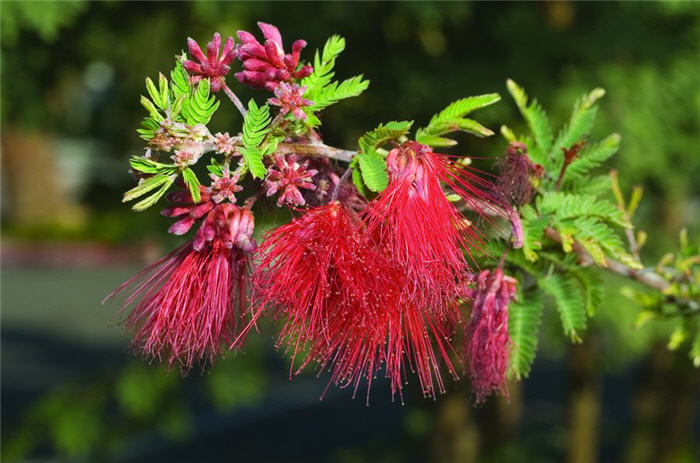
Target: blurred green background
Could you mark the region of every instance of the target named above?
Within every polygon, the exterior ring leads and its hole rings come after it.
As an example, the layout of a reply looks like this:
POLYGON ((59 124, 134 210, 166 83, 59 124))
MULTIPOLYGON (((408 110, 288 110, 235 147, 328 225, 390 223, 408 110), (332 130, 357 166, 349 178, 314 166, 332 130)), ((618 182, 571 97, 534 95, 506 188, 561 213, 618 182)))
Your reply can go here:
MULTIPOLYGON (((505 90, 505 80, 512 77, 543 103, 556 123, 562 122, 571 103, 583 92, 599 86, 608 90, 598 115, 597 134, 621 133, 622 149, 612 162, 625 189, 640 183, 646 190, 637 224, 650 234, 644 257, 651 261, 671 249, 682 226, 697 238, 700 227, 700 2, 629 3, 265 3, 1 2, 2 58, 2 461, 188 462, 193 461, 280 462, 537 462, 542 461, 671 462, 700 461, 700 376, 684 355, 666 351, 664 325, 632 328, 638 308, 618 294, 625 281, 609 277, 606 299, 584 345, 571 346, 560 337, 556 319, 542 330, 541 351, 529 380, 511 386, 510 400, 498 399, 473 409, 465 380, 449 386, 449 392, 435 402, 423 399, 409 384, 405 406, 391 402, 386 384, 375 383, 370 407, 347 391, 333 390, 319 403, 325 381, 310 374, 287 381, 287 363, 273 350, 272 329, 251 343, 246 354, 221 360, 212 371, 181 378, 177 372, 141 362, 128 353, 117 310, 98 306, 103 296, 145 262, 152 261, 178 241, 164 233, 170 222, 155 210, 136 215, 121 203, 121 194, 131 183, 125 159, 143 151, 135 130, 143 113, 138 101, 146 77, 170 70, 188 35, 205 43, 216 30, 227 36, 242 28, 256 33, 256 20, 277 24, 287 44, 298 37, 307 40, 306 60, 333 32, 346 36, 348 49, 336 65, 340 77, 361 72, 372 81, 369 90, 360 97, 325 111, 321 133, 328 144, 350 148, 361 133, 383 121, 402 119, 424 121, 457 97, 499 91, 505 100, 479 114, 481 122, 495 130, 503 123, 517 129, 523 126, 505 90)), ((489 169, 507 144, 501 137, 482 140, 464 137, 459 152, 485 158, 479 162, 489 169)), ((236 132, 242 120, 225 104, 212 121, 212 129, 236 132)), ((229 82, 243 100, 267 95, 242 88, 230 77, 229 82)))

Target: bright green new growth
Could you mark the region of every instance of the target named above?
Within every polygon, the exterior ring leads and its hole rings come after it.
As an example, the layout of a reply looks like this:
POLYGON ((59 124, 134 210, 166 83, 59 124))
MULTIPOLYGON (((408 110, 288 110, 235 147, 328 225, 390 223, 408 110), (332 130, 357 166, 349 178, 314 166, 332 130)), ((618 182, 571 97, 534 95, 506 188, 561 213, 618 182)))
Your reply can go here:
POLYGON ((496 103, 500 100, 500 95, 494 93, 464 98, 456 101, 449 105, 442 111, 432 117, 427 127, 418 129, 416 135, 416 141, 420 143, 436 147, 446 147, 456 145, 457 141, 442 136, 457 131, 463 131, 480 137, 493 135, 492 131, 473 120, 464 117, 474 110, 496 103))
POLYGON ((271 131, 270 123, 271 121, 269 105, 266 104, 260 107, 251 99, 248 105, 248 111, 244 119, 242 140, 244 146, 240 149, 246 166, 254 178, 263 178, 266 174, 267 170, 263 163, 263 158, 269 149, 263 149, 262 145, 266 137, 271 131))
POLYGON ((327 40, 321 55, 317 49, 314 59, 314 70, 312 74, 302 79, 301 85, 306 87, 304 97, 312 101, 313 105, 304 108, 307 115, 307 123, 311 128, 320 125, 321 121, 314 113, 319 111, 341 100, 360 95, 369 86, 369 80, 364 80, 362 75, 355 76, 340 82, 332 80, 335 74, 333 70, 336 59, 345 48, 345 39, 337 35, 333 35, 327 40))
POLYGON ((355 158, 352 165, 355 168, 359 167, 362 176, 353 176, 353 180, 359 189, 363 189, 365 185, 370 190, 374 192, 379 192, 384 190, 388 183, 388 178, 385 158, 377 150, 387 143, 391 141, 399 140, 407 135, 414 121, 393 121, 385 124, 381 124, 375 129, 362 136, 358 141, 360 152, 355 158))

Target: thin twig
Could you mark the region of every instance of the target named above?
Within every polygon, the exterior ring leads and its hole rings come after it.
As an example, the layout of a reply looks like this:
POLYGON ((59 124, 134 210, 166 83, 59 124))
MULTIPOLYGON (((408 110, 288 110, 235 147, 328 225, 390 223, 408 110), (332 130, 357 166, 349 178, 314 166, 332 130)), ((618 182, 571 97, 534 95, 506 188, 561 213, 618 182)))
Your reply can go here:
POLYGON ((350 167, 348 167, 340 178, 335 186, 331 196, 331 201, 335 201, 337 199, 338 193, 342 185, 348 178, 352 172, 353 169, 350 167))
POLYGON ((280 143, 277 148, 276 152, 280 154, 297 154, 307 156, 321 156, 345 162, 349 162, 358 153, 354 151, 345 150, 326 145, 322 143, 280 143))
POLYGON ((224 83, 223 88, 225 93, 237 108, 244 118, 246 117, 247 111, 240 100, 230 88, 224 83))

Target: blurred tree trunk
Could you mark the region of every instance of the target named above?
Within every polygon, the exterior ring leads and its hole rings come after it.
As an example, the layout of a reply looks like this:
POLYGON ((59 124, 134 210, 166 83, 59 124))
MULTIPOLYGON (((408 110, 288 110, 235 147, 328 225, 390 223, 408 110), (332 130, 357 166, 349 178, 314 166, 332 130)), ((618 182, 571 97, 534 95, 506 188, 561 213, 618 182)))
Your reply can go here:
POLYGON ((657 344, 643 363, 632 399, 631 412, 631 428, 626 447, 621 462, 628 463, 674 462, 681 460, 692 441, 692 423, 700 382, 700 372, 691 366, 684 353, 669 352, 664 344, 657 344))
POLYGON ((458 389, 447 394, 438 402, 432 441, 432 462, 437 463, 471 463, 477 461, 479 442, 479 434, 478 429, 472 418, 471 408, 472 406, 469 395, 463 390, 458 389))
POLYGON ((598 451, 598 434, 601 410, 601 378, 600 369, 596 361, 595 333, 591 331, 582 343, 573 345, 569 351, 569 403, 567 461, 571 463, 591 463, 597 461, 598 451))

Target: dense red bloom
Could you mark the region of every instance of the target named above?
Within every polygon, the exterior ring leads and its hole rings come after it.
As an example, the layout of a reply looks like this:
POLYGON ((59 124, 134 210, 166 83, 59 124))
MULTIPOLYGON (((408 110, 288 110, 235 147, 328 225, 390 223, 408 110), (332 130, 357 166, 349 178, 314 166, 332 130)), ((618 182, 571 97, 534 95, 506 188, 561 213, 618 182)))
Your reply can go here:
POLYGON ((230 344, 236 337, 239 322, 246 309, 246 291, 250 262, 250 251, 255 247, 252 240, 253 218, 249 210, 226 203, 218 205, 210 210, 195 239, 187 243, 145 269, 112 292, 105 300, 123 294, 128 294, 120 307, 125 308, 134 304, 133 310, 126 320, 127 326, 135 331, 132 344, 147 357, 166 361, 170 367, 177 362, 185 373, 195 362, 212 363, 221 352, 222 347, 230 344))
POLYGON ((317 170, 313 169, 308 169, 309 160, 300 161, 296 155, 289 155, 287 156, 277 156, 274 165, 270 167, 267 177, 265 181, 266 195, 271 196, 278 192, 281 192, 278 198, 277 205, 280 206, 285 202, 290 205, 303 206, 306 202, 299 189, 315 190, 316 186, 312 181, 313 177, 317 174, 317 170))
POLYGON ((494 391, 506 393, 506 377, 511 346, 511 342, 508 331, 508 305, 515 295, 517 279, 504 275, 500 267, 492 271, 485 270, 479 274, 477 278, 471 320, 466 329, 464 353, 467 359, 472 386, 477 402, 481 402, 494 391))
POLYGON ((212 40, 207 44, 205 56, 197 42, 191 38, 188 38, 188 46, 190 54, 197 61, 189 60, 184 61, 183 65, 188 72, 193 75, 190 78, 192 84, 198 82, 203 78, 210 78, 210 88, 212 92, 217 92, 225 86, 225 77, 230 70, 229 64, 236 56, 234 45, 234 41, 232 37, 227 38, 226 42, 223 49, 219 55, 221 44, 221 36, 217 31, 214 35, 212 40))
POLYGON ((244 70, 235 74, 236 78, 242 83, 251 87, 272 90, 278 86, 280 82, 288 82, 292 79, 300 79, 311 74, 314 68, 307 65, 298 69, 301 50, 307 45, 303 39, 293 42, 291 54, 285 54, 280 33, 276 27, 265 23, 257 22, 266 40, 263 46, 251 33, 244 31, 238 31, 237 35, 241 42, 236 49, 237 56, 243 65, 244 70))
POLYGON ((304 120, 308 117, 301 107, 313 105, 313 102, 302 97, 306 89, 305 85, 301 87, 296 84, 288 84, 282 81, 274 90, 275 98, 269 98, 268 101, 271 105, 280 106, 280 115, 285 115, 290 112, 299 120, 304 120))
POLYGON ((368 381, 368 396, 371 383, 380 368, 385 364, 385 374, 391 381, 392 393, 401 392, 408 368, 417 371, 424 395, 432 395, 444 389, 439 370, 440 358, 447 363, 451 372, 455 374, 445 349, 450 333, 448 328, 429 317, 413 305, 401 301, 404 274, 372 246, 372 241, 362 230, 360 221, 337 201, 309 211, 299 218, 268 233, 258 251, 260 265, 254 276, 255 288, 254 292, 259 314, 263 307, 272 306, 285 321, 278 344, 287 348, 295 359, 303 350, 307 352, 297 372, 314 360, 331 373, 331 381, 342 387, 352 386, 356 391, 363 378, 368 381))
POLYGON ((529 158, 526 145, 519 142, 511 142, 506 150, 506 154, 500 164, 500 173, 496 185, 500 198, 506 205, 521 206, 530 202, 535 192, 535 188, 533 182, 542 177, 544 171, 542 166, 532 162, 529 158))
POLYGON ((464 252, 481 245, 480 236, 463 215, 445 196, 441 183, 445 183, 476 209, 482 208, 487 197, 473 182, 484 182, 448 160, 445 156, 434 153, 428 146, 409 141, 402 146, 391 150, 387 158, 387 163, 390 180, 388 187, 367 207, 364 217, 372 233, 388 254, 407 274, 406 296, 419 307, 442 311, 453 303, 459 295, 469 271, 464 252))

